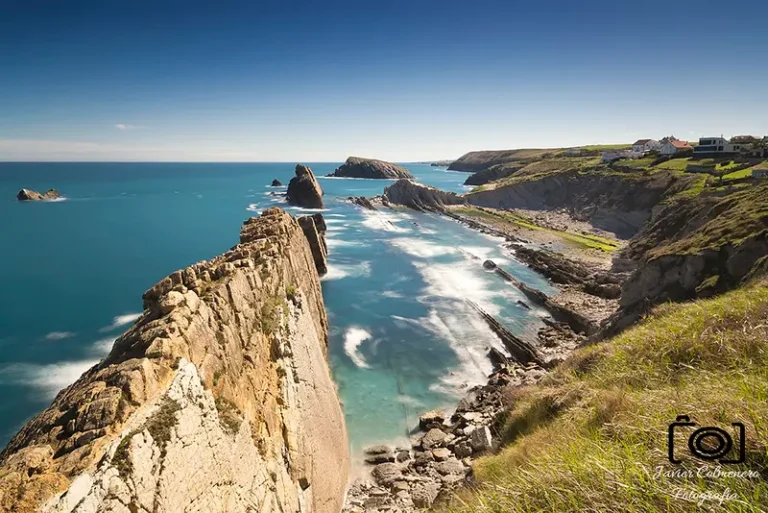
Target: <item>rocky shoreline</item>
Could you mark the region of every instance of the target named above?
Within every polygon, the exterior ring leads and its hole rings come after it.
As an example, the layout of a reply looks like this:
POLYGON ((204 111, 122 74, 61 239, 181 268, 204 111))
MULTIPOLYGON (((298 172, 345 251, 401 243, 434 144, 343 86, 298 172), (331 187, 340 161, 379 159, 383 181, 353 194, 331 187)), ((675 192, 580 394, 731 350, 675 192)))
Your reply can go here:
POLYGON ((371 477, 358 479, 349 488, 343 513, 409 513, 450 501, 456 490, 473 481, 472 465, 475 458, 498 449, 501 443, 498 416, 505 408, 505 396, 510 388, 536 384, 547 372, 537 365, 523 366, 513 362, 499 363, 486 384, 473 387, 459 402, 453 414, 448 416, 438 409, 421 415, 419 422, 420 432, 412 438, 410 447, 392 447, 378 444, 365 450, 365 459, 371 471, 371 477))

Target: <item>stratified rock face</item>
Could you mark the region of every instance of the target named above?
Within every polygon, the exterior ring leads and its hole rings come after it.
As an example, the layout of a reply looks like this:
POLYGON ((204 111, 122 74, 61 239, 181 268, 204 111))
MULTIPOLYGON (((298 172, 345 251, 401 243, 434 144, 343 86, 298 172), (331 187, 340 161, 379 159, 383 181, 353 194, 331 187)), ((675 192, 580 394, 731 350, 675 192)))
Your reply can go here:
POLYGON ((354 157, 349 157, 345 163, 327 176, 378 179, 414 179, 413 175, 406 169, 395 164, 379 160, 354 157))
POLYGON ((446 205, 465 204, 465 200, 460 196, 451 192, 447 192, 409 180, 403 179, 397 181, 392 185, 384 189, 384 198, 392 203, 406 206, 420 210, 441 209, 446 205))
POLYGON ((321 276, 327 274, 327 247, 325 239, 325 234, 327 230, 323 215, 319 213, 312 216, 304 216, 299 218, 298 221, 308 241, 314 260, 317 271, 321 276))
POLYGON ((200 262, 163 279, 144 294, 144 314, 131 329, 117 340, 109 356, 56 396, 53 405, 26 424, 0 455, 0 511, 88 512, 275 511, 339 512, 347 481, 348 445, 342 413, 326 361, 327 321, 314 257, 299 222, 275 207, 244 223, 238 246, 209 262, 200 262))
POLYGON ((56 199, 60 197, 59 192, 55 189, 50 189, 44 193, 39 193, 39 192, 27 189, 21 189, 17 194, 17 199, 20 201, 28 201, 49 200, 56 199))
POLYGON ((313 173, 309 167, 302 165, 297 165, 295 169, 296 176, 290 180, 287 190, 286 196, 288 203, 307 208, 324 208, 322 197, 323 192, 313 173))
POLYGON ((468 177, 464 183, 466 185, 474 185, 478 186, 513 175, 516 172, 521 169, 521 166, 515 166, 497 165, 474 173, 469 177, 468 177))

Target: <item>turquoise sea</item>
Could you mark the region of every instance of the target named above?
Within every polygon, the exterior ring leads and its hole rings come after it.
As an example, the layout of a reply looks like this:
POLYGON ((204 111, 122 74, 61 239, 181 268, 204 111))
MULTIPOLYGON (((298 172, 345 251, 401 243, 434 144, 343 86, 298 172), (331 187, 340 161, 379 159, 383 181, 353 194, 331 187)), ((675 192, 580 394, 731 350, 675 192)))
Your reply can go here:
MULTIPOLYGON (((294 163, 223 164, 121 163, 0 163, 0 344, 0 446, 7 442, 26 420, 48 405, 57 392, 108 353, 113 341, 140 315, 142 292, 172 271, 221 253, 237 243, 241 222, 276 204, 299 216, 304 210, 286 206, 269 185, 275 177, 286 185, 293 173, 294 163), (21 187, 44 191, 55 186, 65 199, 52 202, 19 203, 14 196, 21 187)), ((344 201, 347 196, 378 195, 391 181, 319 178, 325 195, 330 267, 322 286, 331 324, 330 354, 332 370, 344 405, 353 452, 371 443, 400 441, 417 425, 419 413, 437 407, 451 407, 464 390, 483 381, 491 368, 485 353, 500 342, 464 301, 470 299, 496 315, 514 332, 536 332, 543 312, 518 307, 519 292, 497 276, 482 269, 483 259, 492 258, 526 283, 552 293, 547 281, 520 263, 495 239, 438 216, 408 211, 364 211, 344 201)), ((421 182, 462 193, 467 174, 423 165, 406 165, 421 182)), ((333 171, 338 163, 308 163, 318 177, 333 171)))

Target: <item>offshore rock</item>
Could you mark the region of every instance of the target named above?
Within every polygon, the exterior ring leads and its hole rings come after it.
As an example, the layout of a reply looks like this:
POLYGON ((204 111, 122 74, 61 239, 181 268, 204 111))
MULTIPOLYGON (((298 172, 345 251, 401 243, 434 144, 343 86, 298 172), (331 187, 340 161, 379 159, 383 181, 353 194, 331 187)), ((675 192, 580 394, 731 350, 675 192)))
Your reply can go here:
POLYGON ((60 513, 218 511, 294 511, 339 512, 347 481, 348 449, 344 420, 327 362, 327 322, 317 270, 309 243, 297 221, 277 207, 243 223, 239 244, 222 255, 170 274, 143 294, 145 312, 135 325, 117 339, 110 354, 57 395, 52 405, 27 423, 0 454, 0 511, 60 513))
POLYGON ((413 175, 405 168, 389 162, 373 159, 368 159, 356 157, 349 157, 341 166, 327 176, 340 177, 380 179, 414 179, 413 175))
POLYGON ((30 201, 51 200, 55 199, 60 198, 59 192, 55 189, 50 189, 44 193, 40 193, 36 191, 28 189, 21 189, 17 194, 17 199, 20 201, 30 201))
POLYGON ((309 208, 325 208, 322 200, 323 192, 313 173, 309 167, 298 164, 295 169, 295 177, 291 179, 288 185, 286 196, 288 203, 299 206, 309 208))
POLYGON ((444 206, 449 205, 465 204, 465 200, 460 196, 451 192, 447 192, 411 180, 401 179, 390 186, 385 188, 383 196, 391 203, 402 205, 413 208, 417 210, 442 210, 444 206))
POLYGON ((280 187, 283 185, 279 180, 275 179, 274 178, 271 184, 272 187, 280 187))

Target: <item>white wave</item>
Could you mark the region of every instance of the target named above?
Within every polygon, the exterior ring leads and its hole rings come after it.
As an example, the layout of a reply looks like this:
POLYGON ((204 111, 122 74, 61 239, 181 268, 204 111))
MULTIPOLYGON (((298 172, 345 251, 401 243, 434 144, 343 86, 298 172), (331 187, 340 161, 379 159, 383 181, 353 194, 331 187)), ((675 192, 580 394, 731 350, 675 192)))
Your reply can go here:
POLYGON ((391 290, 386 290, 380 293, 381 296, 393 299, 400 299, 404 297, 402 294, 391 290))
POLYGON ((71 332, 58 331, 54 331, 45 335, 44 340, 60 340, 72 337, 76 334, 71 332))
POLYGON ((371 334, 365 330, 356 326, 352 326, 346 331, 344 338, 344 351, 355 364, 357 366, 361 368, 370 368, 370 367, 358 350, 359 346, 365 341, 371 338, 371 334))
POLYGON ((406 221, 406 215, 403 214, 397 215, 380 211, 363 211, 363 215, 365 218, 361 224, 370 229, 380 231, 386 231, 396 233, 408 233, 412 231, 410 228, 399 226, 395 223, 406 221))
POLYGON ((367 245, 363 243, 358 241, 349 241, 338 239, 328 238, 326 241, 327 246, 331 248, 344 247, 363 247, 367 245))
POLYGON ((326 212, 330 209, 324 208, 308 208, 304 207, 290 206, 292 207, 287 207, 287 209, 293 210, 301 212, 314 212, 312 213, 321 212, 326 212))
POLYGON ((92 352, 101 356, 105 356, 109 354, 117 338, 113 337, 114 338, 109 338, 101 339, 95 342, 92 346, 92 352))
POLYGON ((69 198, 62 196, 61 196, 57 198, 47 199, 43 199, 42 202, 49 203, 54 203, 67 201, 69 198))
POLYGON ((370 178, 348 177, 326 176, 316 176, 317 179, 334 180, 354 180, 379 181, 383 182, 386 181, 397 181, 397 179, 381 178, 370 178))
POLYGON ((246 210, 250 212, 253 212, 260 215, 262 211, 256 203, 251 203, 253 204, 249 204, 246 210))
POLYGON ((334 213, 330 213, 332 214, 327 214, 327 216, 335 217, 339 217, 343 218, 347 216, 343 214, 334 213))
POLYGON ((42 392, 47 398, 51 398, 63 388, 73 383, 86 371, 98 362, 98 360, 82 360, 78 361, 70 361, 44 365, 24 363, 11 364, 0 369, 0 383, 17 384, 33 387, 42 392))
POLYGON ((133 322, 141 317, 142 313, 131 313, 114 317, 111 325, 104 327, 99 330, 101 332, 106 332, 111 331, 117 328, 133 322))
POLYGON ((204 198, 203 197, 203 195, 201 194, 197 194, 196 197, 200 199, 204 198))
POLYGON ((398 403, 415 408, 424 407, 424 403, 418 399, 414 398, 414 397, 403 394, 399 394, 395 399, 398 403))
POLYGON ((347 222, 346 221, 339 219, 327 219, 325 220, 326 224, 345 224, 346 226, 347 222))
POLYGON ((411 238, 397 238, 389 241, 393 246, 410 255, 420 258, 428 258, 455 253, 457 251, 455 247, 444 246, 431 242, 419 239, 411 238))
POLYGON ((326 231, 330 233, 339 232, 345 231, 347 228, 347 226, 338 226, 330 225, 332 226, 327 226, 326 231))
POLYGON ((321 281, 328 281, 341 279, 349 277, 365 277, 370 276, 371 270, 370 262, 359 262, 361 263, 344 265, 340 264, 332 264, 328 265, 328 272, 321 279, 321 281))

